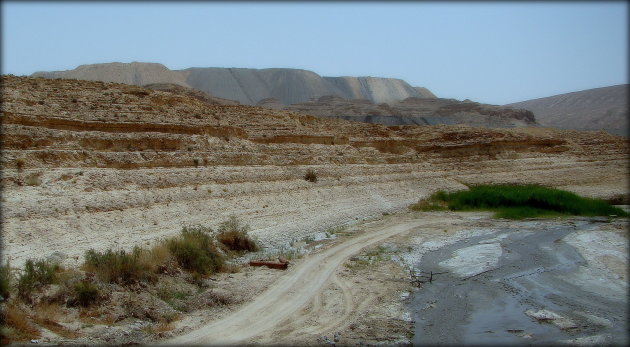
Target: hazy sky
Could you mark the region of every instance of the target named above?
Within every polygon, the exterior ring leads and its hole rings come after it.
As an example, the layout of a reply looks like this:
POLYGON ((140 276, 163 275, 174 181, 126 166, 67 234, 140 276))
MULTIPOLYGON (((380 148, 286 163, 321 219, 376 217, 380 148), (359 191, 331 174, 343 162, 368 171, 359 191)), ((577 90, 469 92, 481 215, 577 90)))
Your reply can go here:
POLYGON ((586 89, 628 83, 628 6, 627 2, 398 2, 312 2, 308 3, 286 2, 240 3, 218 2, 92 2, 2 2, 2 74, 28 75, 36 71, 72 69, 81 64, 140 61, 161 63, 171 69, 195 67, 297 68, 311 70, 323 76, 367 76, 400 78, 415 86, 425 86, 440 97, 465 99, 494 104, 502 104, 586 89))

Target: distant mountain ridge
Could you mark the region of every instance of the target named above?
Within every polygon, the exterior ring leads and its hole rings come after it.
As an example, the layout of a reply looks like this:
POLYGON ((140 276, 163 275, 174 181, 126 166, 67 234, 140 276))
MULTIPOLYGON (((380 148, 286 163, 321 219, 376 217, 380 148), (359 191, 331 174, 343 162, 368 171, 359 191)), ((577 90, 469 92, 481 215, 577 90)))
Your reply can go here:
POLYGON ((618 135, 629 136, 628 84, 591 89, 530 100, 504 105, 511 107, 527 109, 534 113, 538 122, 544 126, 555 127, 565 129, 588 130, 604 130, 618 135))
POLYGON ((225 68, 208 67, 204 68, 195 67, 182 70, 171 70, 159 63, 144 63, 140 62, 124 63, 110 63, 82 65, 72 70, 33 73, 31 77, 75 79, 122 83, 142 86, 148 84, 171 83, 199 90, 215 97, 237 101, 246 105, 254 105, 263 99, 274 98, 287 105, 298 103, 329 95, 341 97, 345 99, 365 99, 375 103, 384 103, 402 100, 410 97, 421 98, 436 98, 428 89, 421 87, 413 87, 401 79, 373 77, 323 77, 311 71, 298 69, 273 68, 269 69, 225 68))

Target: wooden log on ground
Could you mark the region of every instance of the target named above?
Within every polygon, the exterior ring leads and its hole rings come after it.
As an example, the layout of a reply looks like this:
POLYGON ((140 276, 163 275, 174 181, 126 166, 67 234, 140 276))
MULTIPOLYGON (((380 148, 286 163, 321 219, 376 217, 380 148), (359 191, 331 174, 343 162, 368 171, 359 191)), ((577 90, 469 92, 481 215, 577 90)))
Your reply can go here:
POLYGON ((266 266, 270 268, 286 270, 288 267, 288 263, 284 263, 268 261, 250 261, 249 264, 251 266, 266 266))

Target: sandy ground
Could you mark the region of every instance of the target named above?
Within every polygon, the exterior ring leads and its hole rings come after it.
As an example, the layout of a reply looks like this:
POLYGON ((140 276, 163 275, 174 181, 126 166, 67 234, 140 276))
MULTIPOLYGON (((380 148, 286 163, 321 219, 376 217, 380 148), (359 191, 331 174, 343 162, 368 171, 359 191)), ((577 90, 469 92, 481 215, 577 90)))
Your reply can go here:
POLYGON ((285 271, 246 267, 237 273, 216 275, 207 281, 209 292, 232 297, 233 305, 203 307, 184 314, 166 330, 148 335, 148 323, 140 319, 126 319, 120 322, 62 323, 80 333, 80 339, 64 339, 47 332, 38 342, 44 344, 122 344, 285 345, 371 345, 527 343, 620 344, 627 342, 627 273, 628 269, 627 220, 574 218, 555 220, 508 221, 491 219, 489 213, 401 212, 340 230, 329 238, 308 244, 309 254, 291 260, 291 266, 285 271), (411 281, 412 274, 421 275, 421 271, 437 272, 430 284, 425 277, 414 277, 423 283, 411 281))
POLYGON ((489 219, 485 213, 404 213, 361 225, 321 251, 307 257, 282 276, 260 296, 226 317, 168 341, 168 343, 229 344, 260 344, 283 343, 304 345, 333 343, 346 344, 377 343, 399 344, 456 343, 579 343, 593 341, 608 343, 625 343, 627 288, 625 281, 627 269, 626 221, 603 223, 581 218, 563 220, 519 222, 489 219), (409 299, 411 287, 406 269, 393 265, 403 263, 419 269, 448 272, 437 276, 433 282, 422 284, 409 299), (378 255, 383 264, 352 270, 367 254, 378 255), (376 287, 378 305, 370 307, 376 287), (413 339, 410 329, 415 320, 416 324, 413 339))

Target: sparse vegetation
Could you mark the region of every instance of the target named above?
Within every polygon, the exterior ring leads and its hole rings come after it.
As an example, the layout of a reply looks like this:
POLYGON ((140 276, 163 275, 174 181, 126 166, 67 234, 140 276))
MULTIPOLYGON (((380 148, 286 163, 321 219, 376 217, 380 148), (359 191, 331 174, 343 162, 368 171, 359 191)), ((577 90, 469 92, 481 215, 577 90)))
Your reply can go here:
POLYGON ((45 260, 34 260, 30 259, 25 262, 24 270, 23 270, 18 279, 17 286, 19 296, 24 299, 29 300, 33 291, 46 285, 56 282, 57 278, 57 273, 62 269, 58 264, 54 264, 45 260))
POLYGON ((376 247, 371 248, 366 251, 361 255, 351 258, 349 262, 345 263, 344 266, 352 270, 364 269, 376 264, 384 260, 390 260, 389 256, 384 256, 387 250, 384 246, 380 245, 376 247))
POLYGON ((81 269, 64 269, 58 264, 45 260, 27 260, 17 279, 12 285, 8 263, 0 268, 0 293, 3 299, 3 310, 0 316, 2 327, 0 332, 3 344, 40 338, 40 328, 45 328, 62 337, 73 338, 78 336, 76 332, 57 322, 68 314, 66 310, 73 310, 87 323, 112 324, 122 317, 150 318, 151 322, 149 331, 165 331, 173 328, 168 324, 180 317, 178 312, 186 312, 205 305, 225 305, 233 303, 233 298, 226 295, 205 291, 208 286, 202 279, 215 272, 239 272, 239 266, 225 262, 230 257, 243 251, 257 250, 258 246, 248 237, 249 226, 240 222, 235 216, 220 224, 218 235, 211 228, 200 226, 184 227, 179 235, 162 240, 150 248, 136 247, 131 251, 109 249, 104 251, 89 250, 85 254, 81 269), (106 292, 105 288, 123 294, 122 301, 114 303, 114 296, 106 292), (157 303, 147 309, 141 301, 141 297, 157 303), (161 311, 165 303, 175 310, 161 311), (114 306, 122 306, 122 313, 115 313, 114 306), (14 288, 19 295, 8 296, 14 288))
POLYGON ((164 241, 170 251, 177 260, 180 266, 187 270, 191 271, 203 276, 220 271, 224 263, 224 257, 218 250, 213 241, 211 234, 212 229, 200 226, 193 226, 191 227, 184 227, 181 234, 177 237, 164 241))
POLYGON ((86 307, 97 301, 100 294, 98 287, 92 282, 87 280, 83 280, 75 284, 74 289, 76 297, 76 302, 78 305, 86 307))
POLYGON ((250 229, 249 225, 243 225, 235 216, 231 216, 228 220, 222 223, 219 227, 219 232, 217 236, 218 241, 228 249, 232 251, 238 251, 236 252, 247 251, 251 252, 259 250, 259 248, 255 241, 251 239, 248 233, 250 229))
POLYGON ((6 309, 2 311, 2 320, 1 325, 2 329, 0 337, 3 345, 12 341, 23 341, 40 337, 41 334, 38 328, 28 319, 28 315, 15 303, 11 303, 6 306, 6 309))
POLYGON ((304 179, 309 182, 315 183, 319 180, 318 179, 317 175, 313 169, 308 169, 305 175, 304 174, 304 179))
POLYGON ((99 252, 92 249, 88 250, 85 255, 84 270, 96 273, 97 278, 104 282, 124 284, 130 284, 135 283, 141 280, 145 281, 154 279, 154 275, 156 264, 152 263, 146 255, 147 251, 136 246, 131 253, 123 250, 119 250, 115 251, 110 249, 104 252, 99 252))
POLYGON ((495 217, 499 218, 520 219, 534 217, 550 217, 568 215, 595 216, 629 216, 626 212, 619 208, 611 206, 603 200, 581 197, 574 193, 536 185, 481 185, 471 187, 470 190, 451 193, 440 191, 432 195, 428 199, 411 206, 410 209, 429 210, 434 207, 444 207, 454 211, 491 210, 496 212, 495 217))

